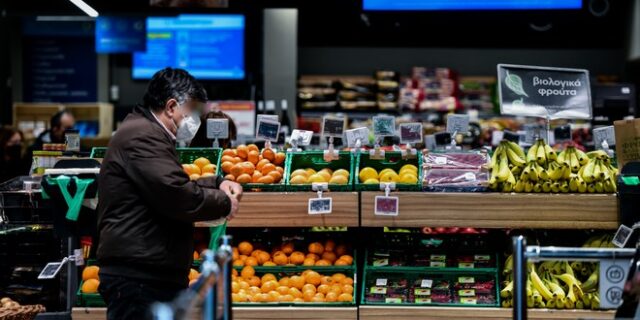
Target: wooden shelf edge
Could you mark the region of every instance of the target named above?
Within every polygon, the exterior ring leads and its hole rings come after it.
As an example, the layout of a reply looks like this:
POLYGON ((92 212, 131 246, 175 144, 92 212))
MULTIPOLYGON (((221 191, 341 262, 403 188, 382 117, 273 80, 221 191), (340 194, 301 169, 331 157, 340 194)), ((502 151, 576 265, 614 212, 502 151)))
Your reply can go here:
MULTIPOLYGON (((435 319, 441 319, 445 318, 450 320, 457 319, 512 319, 512 308, 494 308, 472 307, 411 307, 389 306, 359 306, 359 319, 362 320, 405 320, 422 319, 426 320, 435 319)), ((531 320, 554 319, 576 319, 580 318, 591 319, 613 319, 616 311, 568 310, 542 309, 529 309, 528 316, 531 320)))

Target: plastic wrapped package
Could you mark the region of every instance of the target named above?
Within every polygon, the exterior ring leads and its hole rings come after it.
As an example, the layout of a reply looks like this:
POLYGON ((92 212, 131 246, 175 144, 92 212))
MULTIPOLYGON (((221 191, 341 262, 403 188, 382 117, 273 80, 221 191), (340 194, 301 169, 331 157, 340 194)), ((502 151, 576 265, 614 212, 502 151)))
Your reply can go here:
POLYGON ((431 169, 474 169, 478 170, 481 169, 490 162, 490 156, 485 151, 474 151, 472 152, 461 152, 441 153, 429 152, 424 157, 423 164, 431 169))
POLYGON ((482 169, 427 169, 423 179, 424 191, 441 192, 482 192, 487 191, 487 185, 490 174, 482 169))

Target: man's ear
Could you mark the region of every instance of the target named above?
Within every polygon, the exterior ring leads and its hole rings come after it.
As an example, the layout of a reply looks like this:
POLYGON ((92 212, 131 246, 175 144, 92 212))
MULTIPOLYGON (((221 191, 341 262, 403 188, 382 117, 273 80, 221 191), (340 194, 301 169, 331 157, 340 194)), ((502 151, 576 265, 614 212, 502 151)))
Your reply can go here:
POLYGON ((173 117, 175 112, 179 105, 176 99, 169 99, 165 104, 165 111, 169 117, 173 117))

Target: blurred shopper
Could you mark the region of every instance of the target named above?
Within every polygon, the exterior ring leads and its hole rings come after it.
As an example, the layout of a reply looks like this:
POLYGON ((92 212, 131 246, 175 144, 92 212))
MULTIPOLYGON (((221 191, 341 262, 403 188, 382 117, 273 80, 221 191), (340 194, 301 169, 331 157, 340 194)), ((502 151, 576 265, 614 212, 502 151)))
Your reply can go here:
POLYGON ((219 147, 224 149, 232 147, 231 142, 237 139, 237 129, 235 124, 233 120, 228 115, 223 112, 219 111, 212 111, 201 117, 201 122, 202 124, 198 130, 192 141, 191 139, 190 147, 199 148, 211 148, 213 145, 213 141, 207 138, 206 133, 207 132, 206 123, 207 119, 228 119, 229 125, 228 127, 229 131, 229 139, 218 139, 219 147))
POLYGON ((196 181, 191 181, 181 166, 175 146, 177 137, 186 137, 192 140, 198 128, 192 124, 199 121, 195 115, 207 99, 206 90, 186 70, 167 68, 156 73, 151 79, 141 105, 136 107, 127 117, 112 138, 102 164, 99 181, 99 194, 98 217, 99 243, 97 255, 101 280, 99 291, 108 305, 107 318, 122 320, 147 318, 150 304, 157 301, 171 301, 181 290, 186 288, 193 256, 194 222, 224 218, 230 219, 236 214, 243 187, 236 183, 225 181, 220 177, 202 178, 196 181))
POLYGON ((39 135, 30 149, 33 151, 42 150, 43 144, 54 143, 58 144, 61 143, 65 143, 65 131, 73 128, 75 124, 75 120, 73 116, 70 112, 66 110, 62 110, 53 115, 50 121, 50 128, 39 135))
POLYGON ((27 174, 29 165, 23 158, 23 136, 22 132, 12 127, 4 127, 0 129, 0 183, 1 183, 18 176, 27 174))

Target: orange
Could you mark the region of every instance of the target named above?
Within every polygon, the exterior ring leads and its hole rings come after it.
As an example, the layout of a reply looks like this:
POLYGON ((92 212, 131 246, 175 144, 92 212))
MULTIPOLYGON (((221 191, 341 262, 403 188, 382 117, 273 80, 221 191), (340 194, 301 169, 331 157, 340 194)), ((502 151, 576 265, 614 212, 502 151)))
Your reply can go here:
POLYGON ((338 284, 333 284, 332 286, 331 284, 330 292, 334 292, 338 294, 341 294, 342 292, 342 285, 338 284))
POLYGON ((268 253, 264 251, 260 251, 257 258, 260 265, 264 265, 266 262, 270 261, 271 257, 268 253))
POLYGON ((321 278, 321 285, 330 285, 334 284, 333 278, 329 276, 324 276, 322 277, 321 278))
POLYGON ((327 172, 325 171, 321 171, 316 174, 317 176, 321 176, 323 178, 324 182, 329 182, 331 179, 331 175, 327 172))
POLYGON ((183 169, 184 171, 187 175, 191 175, 191 166, 193 165, 189 164, 182 164, 183 169))
POLYGON ((235 157, 237 155, 235 150, 233 149, 226 149, 222 152, 222 156, 230 156, 235 157))
POLYGON ((282 174, 279 172, 275 170, 272 171, 267 174, 272 177, 275 183, 279 182, 282 178, 282 174))
POLYGON ((256 295, 261 293, 261 289, 257 286, 251 286, 248 290, 249 294, 252 295, 256 295))
POLYGON ((279 285, 275 280, 269 280, 271 281, 263 282, 260 290, 264 293, 268 293, 272 291, 276 290, 279 285))
POLYGON ((240 260, 234 260, 233 262, 233 266, 244 266, 244 261, 240 260))
POLYGON ((256 165, 256 169, 258 170, 262 170, 262 167, 265 165, 270 163, 270 161, 265 159, 263 159, 259 161, 256 165))
POLYGON ((282 175, 284 174, 284 170, 282 166, 276 166, 276 171, 280 173, 282 175))
POLYGON ((284 277, 280 279, 279 282, 280 285, 283 286, 289 287, 289 277, 284 277))
POLYGON ((257 300, 259 302, 269 302, 270 299, 269 294, 265 293, 263 293, 258 295, 257 300))
POLYGON ((289 255, 290 253, 291 255, 294 251, 294 244, 290 242, 283 244, 281 248, 282 252, 289 255))
POLYGON ((336 260, 334 264, 336 266, 348 266, 352 264, 346 261, 348 260, 345 260, 341 258, 337 260, 336 260))
POLYGON ((236 181, 238 183, 242 184, 251 183, 252 179, 251 175, 244 173, 237 176, 236 181))
POLYGON ((325 251, 329 252, 333 252, 336 246, 335 242, 332 240, 327 240, 325 243, 324 247, 325 251))
POLYGON ((264 149, 262 152, 262 154, 263 158, 268 160, 273 163, 275 160, 275 154, 273 150, 271 149, 264 149))
POLYGON ((245 171, 244 166, 240 163, 236 163, 231 169, 230 174, 235 175, 233 176, 238 177, 241 175, 245 173, 245 171))
POLYGON ((250 284, 242 279, 241 278, 238 282, 239 286, 240 286, 240 290, 245 290, 245 291, 249 289, 250 288, 250 284))
POLYGON ((277 264, 275 264, 275 263, 271 261, 268 261, 264 263, 263 266, 269 266, 274 267, 272 266, 277 266, 277 264))
POLYGON ((316 262, 315 266, 330 266, 332 265, 331 262, 327 261, 328 260, 321 259, 316 262))
POLYGON ((313 253, 309 253, 306 255, 306 259, 314 259, 312 260, 316 261, 320 259, 319 256, 313 253))
POLYGON ((85 281, 84 282, 80 290, 84 293, 90 294, 93 293, 97 293, 100 282, 98 280, 94 279, 89 279, 85 281))
POLYGON ((240 286, 238 282, 233 281, 231 286, 232 288, 232 293, 238 293, 240 289, 240 286))
POLYGON ((232 155, 223 155, 221 158, 221 163, 228 162, 235 164, 234 161, 235 155, 231 156, 232 155))
POLYGON ((277 264, 278 265, 285 265, 289 263, 289 260, 285 253, 280 252, 273 255, 273 262, 277 264))
POLYGON ((289 282, 290 287, 293 287, 298 289, 302 289, 305 283, 305 277, 295 275, 290 277, 289 282))
POLYGON ((255 258, 257 259, 260 254, 261 251, 262 253, 262 250, 258 249, 256 249, 251 252, 250 256, 255 258))
POLYGON ((337 259, 336 254, 332 252, 327 251, 322 254, 322 259, 331 262, 332 265, 337 259))
MULTIPOLYGON (((201 177, 201 178, 210 177, 215 177, 215 174, 210 172, 206 172, 202 174, 201 177)), ((215 171, 215 168, 214 169, 215 171)))
POLYGON ((239 157, 243 159, 247 159, 248 155, 248 150, 247 146, 243 144, 244 145, 239 145, 236 149, 236 151, 239 157))
POLYGON ((257 183, 258 180, 263 177, 263 176, 260 171, 256 170, 256 172, 255 170, 252 176, 252 183, 257 183))
POLYGON ((259 179, 258 179, 257 183, 268 184, 273 184, 274 182, 273 176, 267 175, 259 179))
POLYGON ((237 260, 239 256, 239 252, 237 248, 238 247, 233 247, 232 250, 232 254, 233 260, 237 260))
POLYGON ((312 284, 313 286, 317 286, 321 284, 321 275, 318 273, 314 271, 310 272, 306 275, 306 281, 308 284, 312 284))
POLYGON ((342 283, 342 282, 346 277, 347 276, 341 273, 336 273, 331 276, 334 282, 338 283, 342 283))
POLYGON ((250 256, 253 251, 253 245, 250 243, 246 241, 242 241, 244 242, 239 243, 238 248, 238 252, 242 255, 250 256))
POLYGON ((347 265, 351 265, 353 262, 353 257, 352 257, 349 255, 343 255, 338 259, 344 260, 349 264, 347 265))
POLYGON ((264 175, 266 175, 270 173, 270 172, 275 170, 275 165, 274 165, 270 163, 266 164, 262 167, 261 172, 264 175))
POLYGON ((268 274, 264 274, 261 278, 262 283, 264 283, 270 281, 277 281, 276 276, 270 273, 266 273, 268 274))
POLYGON ((301 252, 296 251, 296 252, 291 253, 290 260, 291 263, 297 265, 303 264, 305 260, 305 257, 303 253, 301 252))
POLYGON ((248 152, 247 160, 253 164, 256 165, 259 161, 259 152, 254 150, 252 150, 248 152))
POLYGON ((285 159, 285 153, 279 152, 275 154, 275 158, 273 162, 276 165, 281 165, 284 163, 285 159))
POLYGON ((250 151, 258 151, 259 153, 259 147, 258 149, 257 145, 253 144, 249 144, 248 146, 247 144, 247 150, 250 151))
POLYGON ((347 254, 347 250, 346 246, 343 245, 339 245, 335 248, 334 252, 335 252, 337 256, 342 256, 346 254, 347 254))
POLYGON ((224 179, 230 181, 235 181, 236 179, 236 177, 230 174, 226 175, 225 175, 224 179))
POLYGON ((354 290, 352 285, 348 285, 346 284, 342 286, 342 292, 345 293, 352 294, 354 290))
POLYGON ((336 302, 338 299, 338 294, 337 294, 334 292, 328 292, 327 294, 326 292, 325 298, 326 302, 336 302))
POLYGON ((244 161, 245 160, 239 157, 234 157, 233 160, 234 164, 236 164, 240 163, 244 161))
POLYGON ((322 255, 324 252, 324 248, 322 244, 318 242, 314 242, 309 245, 308 250, 311 253, 313 253, 318 255, 322 255))
POLYGON ((278 301, 281 302, 292 302, 294 301, 294 297, 293 296, 288 294, 283 294, 278 301))
POLYGON ((238 258, 240 260, 243 262, 245 262, 248 257, 247 255, 239 255, 238 258))
POLYGON ((97 266, 89 266, 85 267, 82 273, 82 279, 85 281, 91 279, 99 280, 99 276, 98 275, 99 271, 99 267, 97 266))
POLYGON ((293 302, 296 303, 303 303, 305 302, 304 299, 300 298, 294 298, 293 302))
POLYGON ((310 301, 313 303, 324 303, 325 301, 325 299, 323 297, 317 296, 315 297, 310 301))
POLYGON ((330 293, 330 286, 326 284, 322 284, 317 287, 317 292, 322 293, 326 295, 329 291, 330 293))
POLYGON ((255 167, 253 163, 246 161, 248 162, 243 162, 241 163, 244 173, 251 175, 252 175, 255 170, 255 167))
POLYGON ((246 266, 257 266, 258 264, 258 260, 254 257, 248 257, 244 262, 246 266))
POLYGON ((238 271, 236 269, 232 269, 232 275, 233 277, 237 277, 238 275, 238 271))
POLYGON ((227 174, 229 174, 230 173, 232 168, 234 165, 234 163, 230 161, 224 161, 226 162, 222 162, 221 167, 222 171, 227 174))
POLYGON ((311 258, 305 258, 305 260, 304 260, 302 265, 305 266, 314 266, 316 261, 317 260, 315 260, 311 258))
POLYGON ((201 168, 201 171, 203 174, 208 173, 215 174, 216 172, 216 166, 213 164, 207 164, 201 168))
POLYGON ((314 271, 310 269, 308 269, 304 271, 301 273, 301 276, 306 277, 306 275, 310 272, 314 271))
POLYGON ((211 163, 209 160, 209 159, 202 157, 198 158, 192 163, 202 169, 203 168, 207 165, 210 165, 211 163))
POLYGON ((293 296, 295 298, 302 298, 303 295, 301 291, 298 289, 294 287, 290 288, 289 289, 289 294, 293 296))
POLYGON ((198 271, 192 268, 191 270, 190 268, 190 272, 188 276, 189 280, 197 279, 200 275, 198 271))
POLYGON ((194 174, 196 173, 192 174, 189 176, 190 180, 196 180, 200 178, 200 175, 198 174, 194 174))
POLYGON ((312 284, 307 283, 307 284, 304 285, 302 289, 302 292, 311 291, 313 291, 315 295, 316 291, 316 286, 315 286, 312 284))
POLYGON ((347 277, 341 282, 344 284, 353 285, 354 282, 352 278, 351 277, 347 277))
POLYGON ((255 275, 255 271, 253 267, 249 266, 245 266, 241 271, 241 277, 244 279, 248 279, 254 276, 255 275))
POLYGON ((343 293, 339 295, 338 300, 340 302, 352 302, 353 300, 353 296, 351 294, 345 293, 343 293))
POLYGON ((304 291, 303 294, 302 298, 303 298, 305 302, 311 302, 314 297, 315 297, 316 293, 313 291, 304 291))
POLYGON ((255 276, 253 276, 249 278, 247 283, 248 283, 249 286, 252 286, 259 287, 262 283, 259 277, 255 276))

